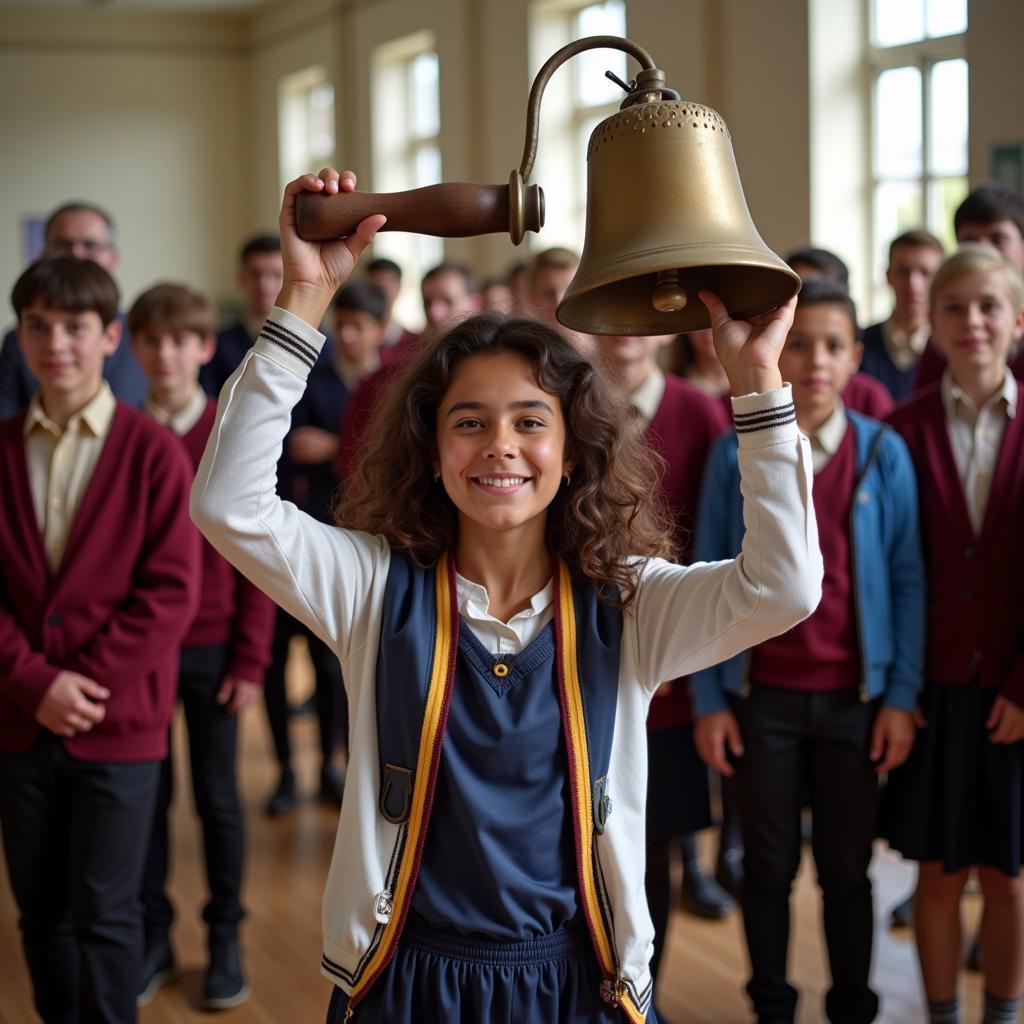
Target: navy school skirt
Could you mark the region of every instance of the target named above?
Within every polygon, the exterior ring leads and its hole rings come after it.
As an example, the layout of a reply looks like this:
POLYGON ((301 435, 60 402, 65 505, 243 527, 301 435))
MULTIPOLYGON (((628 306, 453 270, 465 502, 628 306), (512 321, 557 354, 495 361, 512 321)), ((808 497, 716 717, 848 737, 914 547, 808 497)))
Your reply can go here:
POLYGON ((945 871, 950 874, 975 865, 988 866, 1015 877, 1021 869, 1024 844, 1024 740, 1011 745, 990 743, 985 725, 999 690, 978 685, 956 686, 928 683, 921 694, 921 708, 929 726, 919 732, 909 760, 890 775, 882 800, 880 833, 893 848, 911 860, 942 863, 945 871))
POLYGON ((649 841, 663 840, 681 837, 708 827, 712 824, 709 796, 709 774, 707 766, 700 758, 694 743, 692 724, 662 729, 647 729, 648 762, 648 787, 646 809, 646 834, 649 841))
MULTIPOLYGON (((486 941, 434 928, 410 916, 391 962, 366 996, 355 1008, 351 1024, 528 1024, 619 1024, 626 1019, 622 1011, 608 1006, 599 995, 601 977, 585 923, 580 921, 548 936, 519 942, 486 941)), ((328 1007, 327 1024, 342 1024, 348 1001, 344 991, 335 987, 328 1007)), ((658 1024, 653 1007, 648 1011, 647 1024, 658 1024)))

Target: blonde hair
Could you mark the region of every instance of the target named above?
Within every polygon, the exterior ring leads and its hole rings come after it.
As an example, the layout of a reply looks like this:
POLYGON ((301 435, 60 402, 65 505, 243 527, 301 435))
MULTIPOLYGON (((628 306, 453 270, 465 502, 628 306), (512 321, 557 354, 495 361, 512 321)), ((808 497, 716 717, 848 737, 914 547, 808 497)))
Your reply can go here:
POLYGON ((1024 307, 1024 281, 1019 270, 996 250, 987 244, 975 243, 964 243, 958 250, 944 261, 932 279, 929 291, 929 303, 934 310, 938 295, 956 281, 964 277, 978 273, 999 272, 1004 277, 1006 296, 1017 313, 1024 307))

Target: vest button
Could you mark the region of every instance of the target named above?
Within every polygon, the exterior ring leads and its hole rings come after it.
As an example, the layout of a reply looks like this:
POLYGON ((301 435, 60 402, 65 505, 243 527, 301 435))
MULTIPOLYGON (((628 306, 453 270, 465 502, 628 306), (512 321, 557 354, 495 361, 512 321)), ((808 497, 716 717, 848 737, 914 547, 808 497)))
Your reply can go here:
POLYGON ((498 661, 492 667, 492 671, 495 676, 499 678, 503 678, 507 676, 509 672, 509 667, 506 663, 498 661))
POLYGON ((968 547, 964 549, 964 557, 970 560, 975 558, 976 553, 973 547, 968 546, 968 547))
POLYGON ((870 496, 867 491, 861 490, 858 494, 857 498, 860 504, 865 505, 870 502, 870 496))
POLYGON ((58 613, 53 613, 48 616, 48 624, 53 627, 60 627, 62 624, 62 616, 58 613))

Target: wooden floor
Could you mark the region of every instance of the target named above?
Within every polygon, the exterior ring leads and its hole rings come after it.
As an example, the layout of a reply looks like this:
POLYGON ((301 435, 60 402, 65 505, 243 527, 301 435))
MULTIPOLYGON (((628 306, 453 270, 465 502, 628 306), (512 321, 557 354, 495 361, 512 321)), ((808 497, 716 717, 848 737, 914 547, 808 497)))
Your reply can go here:
MULTIPOLYGON (((246 1004, 232 1011, 207 1013, 197 1008, 206 946, 199 915, 204 891, 199 840, 185 778, 179 779, 173 823, 172 897, 179 911, 172 938, 182 972, 179 980, 165 987, 140 1015, 140 1024, 186 1024, 215 1021, 221 1024, 287 1024, 323 1021, 331 986, 320 974, 320 901, 336 828, 336 814, 307 796, 295 812, 281 820, 265 819, 260 808, 276 777, 261 705, 244 711, 240 772, 247 817, 249 850, 245 897, 249 913, 243 934, 246 963, 254 991, 246 1004)), ((746 1024, 751 1018, 742 991, 747 966, 739 916, 710 924, 677 913, 671 923, 670 944, 662 969, 658 1008, 672 1024, 746 1024)), ((805 859, 795 897, 791 960, 793 981, 802 992, 798 1024, 815 1024, 825 1020, 821 1007, 828 974, 819 932, 820 906, 810 863, 805 859)), ((884 1002, 879 1020, 891 1024, 918 1024, 924 1020, 917 967, 909 932, 891 933, 880 927, 875 957, 875 982, 884 1002)), ((16 927, 16 916, 4 870, 0 862, 0 1024, 30 1024, 35 1020, 16 927)), ((913 872, 886 851, 879 851, 873 869, 878 916, 910 889, 913 872)), ((298 770, 303 794, 316 792, 315 722, 308 715, 293 722, 298 770)), ((980 986, 977 977, 968 976, 962 990, 963 1024, 980 1021, 980 986)), ((972 922, 977 916, 976 897, 967 897, 967 915, 972 922)))

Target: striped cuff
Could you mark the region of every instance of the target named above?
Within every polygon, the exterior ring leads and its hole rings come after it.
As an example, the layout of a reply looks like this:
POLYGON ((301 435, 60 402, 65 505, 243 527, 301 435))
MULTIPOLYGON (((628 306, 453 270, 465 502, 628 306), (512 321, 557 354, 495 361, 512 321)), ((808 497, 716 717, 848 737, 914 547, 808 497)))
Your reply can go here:
POLYGON ((795 439, 798 435, 795 412, 790 384, 785 384, 782 388, 761 394, 751 394, 732 399, 733 418, 740 448, 760 448, 774 445, 795 439))
POLYGON ((264 323, 254 349, 305 380, 316 363, 325 341, 325 336, 304 321, 285 310, 275 306, 264 323))

